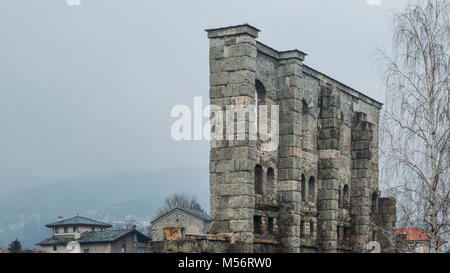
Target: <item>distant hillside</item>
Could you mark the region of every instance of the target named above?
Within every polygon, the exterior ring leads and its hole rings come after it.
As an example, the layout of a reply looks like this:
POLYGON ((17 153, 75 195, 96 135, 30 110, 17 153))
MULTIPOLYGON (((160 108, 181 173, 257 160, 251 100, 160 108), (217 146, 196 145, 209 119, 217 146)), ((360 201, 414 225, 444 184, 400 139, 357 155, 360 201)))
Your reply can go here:
POLYGON ((9 242, 17 237, 24 247, 34 247, 35 243, 49 236, 49 231, 44 225, 55 220, 57 216, 69 217, 78 214, 96 218, 100 220, 115 222, 123 220, 128 216, 132 216, 137 219, 152 220, 159 207, 163 205, 164 198, 174 192, 181 192, 196 196, 203 207, 209 212, 209 174, 207 168, 178 168, 174 169, 164 169, 153 171, 138 171, 106 173, 102 174, 85 176, 69 180, 36 187, 32 189, 19 191, 0 199, 0 246, 5 248, 9 242))

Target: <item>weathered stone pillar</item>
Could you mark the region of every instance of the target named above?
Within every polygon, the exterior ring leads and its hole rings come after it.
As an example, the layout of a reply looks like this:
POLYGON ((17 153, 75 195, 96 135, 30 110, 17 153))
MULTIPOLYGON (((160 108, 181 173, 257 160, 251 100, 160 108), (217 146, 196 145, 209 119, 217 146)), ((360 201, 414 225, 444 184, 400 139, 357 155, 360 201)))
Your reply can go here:
POLYGON ((352 160, 351 183, 351 205, 350 212, 352 220, 352 234, 353 252, 365 252, 365 245, 369 240, 369 226, 371 202, 370 191, 370 163, 372 156, 370 149, 370 143, 373 139, 373 124, 367 121, 367 114, 356 112, 352 124, 352 160))
POLYGON ((337 88, 329 86, 322 86, 319 105, 320 109, 319 132, 318 140, 319 158, 319 182, 321 186, 319 190, 318 197, 319 202, 318 207, 319 213, 318 218, 321 247, 324 252, 337 252, 337 233, 338 217, 339 199, 339 172, 341 125, 340 116, 341 118, 340 99, 337 88))
MULTIPOLYGON (((211 233, 233 233, 236 239, 236 244, 232 251, 239 252, 253 252, 253 221, 255 200, 254 195, 254 176, 255 158, 254 143, 249 140, 249 130, 247 125, 244 132, 234 132, 234 135, 245 138, 240 140, 233 139, 211 140, 210 167, 211 213, 212 218, 211 233)), ((217 105, 225 112, 232 105, 237 107, 242 106, 254 105, 255 87, 256 56, 257 52, 255 39, 258 35, 259 30, 248 25, 242 25, 233 27, 207 30, 210 41, 210 97, 211 105, 217 105)), ((224 112, 223 121, 225 125, 224 136, 236 127, 229 122, 236 120, 232 114, 229 120, 224 112)), ((218 118, 217 114, 210 114, 218 118)))
POLYGON ((397 219, 396 210, 396 199, 392 198, 379 198, 378 203, 378 213, 375 222, 378 228, 377 233, 377 240, 379 241, 382 253, 389 253, 396 252, 396 235, 394 230, 396 226, 397 219))
POLYGON ((279 235, 283 252, 300 253, 300 221, 301 193, 301 175, 302 169, 301 150, 301 132, 302 120, 301 116, 302 98, 302 67, 305 54, 298 51, 281 52, 280 61, 280 84, 279 97, 280 111, 279 115, 280 119, 280 139, 278 169, 278 196, 280 207, 279 220, 278 224, 279 228, 279 235))

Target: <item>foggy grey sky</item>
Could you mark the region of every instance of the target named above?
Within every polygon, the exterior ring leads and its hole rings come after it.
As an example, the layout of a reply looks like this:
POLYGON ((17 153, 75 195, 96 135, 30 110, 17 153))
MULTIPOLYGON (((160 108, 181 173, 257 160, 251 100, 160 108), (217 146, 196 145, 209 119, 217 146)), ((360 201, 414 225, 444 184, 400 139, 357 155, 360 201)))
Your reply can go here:
POLYGON ((192 107, 194 96, 203 96, 204 104, 208 103, 209 74, 208 53, 209 42, 203 29, 248 23, 262 30, 259 40, 278 50, 298 49, 307 52, 306 64, 384 103, 382 84, 373 62, 376 48, 389 48, 391 36, 389 23, 392 9, 402 9, 407 0, 381 0, 381 6, 369 6, 366 0, 310 0, 260 1, 166 0, 162 1, 136 0, 81 0, 81 6, 73 7, 67 5, 65 0, 3 0, 0 4, 0 193, 87 174, 123 170, 143 170, 183 166, 208 166, 209 146, 208 141, 176 142, 170 138, 170 126, 176 120, 170 117, 170 109, 177 104, 186 104, 192 107))

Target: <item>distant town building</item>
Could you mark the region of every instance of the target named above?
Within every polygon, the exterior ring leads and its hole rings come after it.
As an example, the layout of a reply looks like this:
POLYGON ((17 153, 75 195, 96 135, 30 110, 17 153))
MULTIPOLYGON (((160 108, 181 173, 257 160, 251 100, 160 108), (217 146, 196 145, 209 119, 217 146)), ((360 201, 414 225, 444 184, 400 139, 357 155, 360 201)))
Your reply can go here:
MULTIPOLYGON (((394 230, 397 236, 397 243, 398 247, 402 252, 419 253, 430 253, 430 237, 427 235, 431 232, 429 231, 418 228, 399 228, 394 230)), ((438 240, 440 245, 440 249, 442 252, 442 246, 448 242, 440 238, 438 240)))
MULTIPOLYGON (((23 249, 19 252, 22 253, 45 253, 47 252, 41 249, 23 249)), ((0 254, 11 253, 9 250, 4 249, 0 248, 0 254)))
POLYGON ((144 253, 150 238, 138 231, 135 227, 124 229, 110 229, 112 225, 76 215, 78 216, 66 219, 58 216, 58 221, 45 225, 52 229, 52 237, 46 239, 36 244, 41 246, 43 250, 49 253, 144 253))
POLYGON ((176 227, 183 228, 183 232, 187 234, 209 234, 211 218, 208 214, 198 211, 179 208, 176 208, 158 217, 151 222, 152 226, 152 241, 162 241, 166 239, 164 233, 164 229, 170 227, 176 227))
POLYGON ((10 251, 2 249, 1 247, 0 250, 0 254, 6 253, 10 253, 10 251))

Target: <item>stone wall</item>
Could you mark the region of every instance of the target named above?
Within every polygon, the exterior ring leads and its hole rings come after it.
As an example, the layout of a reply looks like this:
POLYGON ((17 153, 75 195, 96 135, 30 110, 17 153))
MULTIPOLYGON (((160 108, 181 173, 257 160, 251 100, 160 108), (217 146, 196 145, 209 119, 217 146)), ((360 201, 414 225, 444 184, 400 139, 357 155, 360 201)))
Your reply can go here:
POLYGON ((306 54, 298 50, 277 51, 257 41, 259 30, 249 25, 207 30, 210 41, 210 104, 218 107, 211 111, 212 122, 217 125, 224 123, 226 130, 212 128, 210 163, 211 213, 213 221, 211 227, 211 234, 232 234, 233 242, 202 239, 182 239, 186 241, 152 243, 157 251, 206 252, 364 252, 366 243, 372 239, 377 239, 377 230, 370 224, 378 219, 380 226, 391 232, 395 224, 395 203, 379 198, 378 181, 378 128, 380 103, 304 64, 306 54), (251 119, 251 114, 260 115, 260 110, 251 110, 254 105, 278 107, 279 126, 270 130, 278 130, 279 141, 275 150, 267 150, 263 148, 267 141, 260 132, 251 131, 253 123, 259 128, 259 123, 251 119), (245 109, 245 129, 239 130, 235 124, 240 116, 233 113, 221 114, 216 110, 239 109, 245 109), (213 139, 219 133, 233 138, 213 139))

